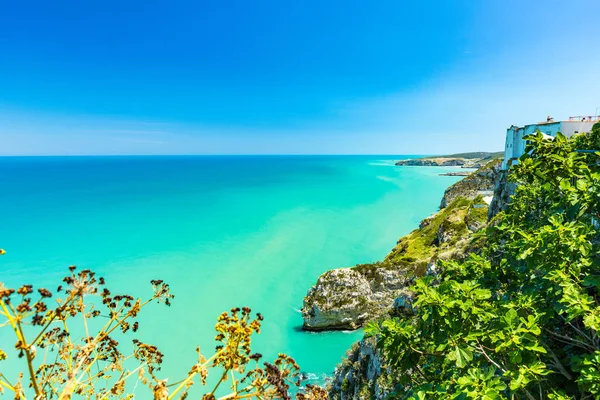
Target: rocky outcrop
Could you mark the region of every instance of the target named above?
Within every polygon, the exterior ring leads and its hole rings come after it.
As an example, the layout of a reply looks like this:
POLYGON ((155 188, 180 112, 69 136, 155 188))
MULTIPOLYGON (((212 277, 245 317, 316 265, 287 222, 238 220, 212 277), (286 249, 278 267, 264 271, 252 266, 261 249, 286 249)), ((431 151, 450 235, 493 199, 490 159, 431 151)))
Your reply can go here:
POLYGON ((312 331, 331 330, 352 330, 361 327, 366 321, 389 313, 393 308, 394 299, 401 294, 409 281, 406 275, 384 263, 358 265, 352 268, 342 268, 329 271, 320 276, 315 286, 310 289, 305 297, 302 312, 304 320, 303 329, 312 331))
POLYGON ((490 220, 497 214, 501 211, 505 209, 508 204, 510 200, 510 198, 514 193, 517 186, 513 183, 508 181, 508 171, 500 171, 495 180, 494 189, 494 194, 488 210, 488 217, 490 220))
POLYGON ((498 174, 499 176, 501 165, 501 160, 498 159, 490 162, 465 178, 446 189, 439 208, 447 207, 451 202, 457 198, 462 197, 469 199, 473 199, 484 192, 492 192, 494 189, 498 174))
POLYGON ((427 271, 435 269, 437 260, 462 259, 471 251, 471 232, 484 227, 487 220, 487 204, 483 203, 480 198, 473 200, 459 198, 446 208, 422 221, 419 228, 399 240, 394 248, 383 261, 370 264, 361 264, 351 268, 336 269, 323 274, 308 292, 303 305, 304 330, 357 329, 368 321, 397 311, 397 299, 407 293, 407 288, 414 277, 426 275, 427 271))
POLYGON ((376 312, 377 306, 373 299, 373 294, 370 284, 362 274, 350 268, 341 268, 326 272, 319 278, 316 285, 310 289, 304 300, 304 305, 302 310, 304 321, 303 329, 313 331, 339 329, 357 329, 376 312))
POLYGON ((437 231, 437 235, 435 243, 439 245, 446 243, 452 240, 457 235, 462 235, 466 226, 464 215, 458 210, 453 210, 444 220, 439 226, 437 231))
POLYGON ((384 360, 379 350, 376 349, 376 338, 367 338, 355 343, 348 351, 344 360, 337 367, 332 381, 328 388, 329 395, 329 399, 336 400, 343 400, 358 399, 362 400, 373 399, 383 399, 390 393, 393 388, 388 382, 384 360))

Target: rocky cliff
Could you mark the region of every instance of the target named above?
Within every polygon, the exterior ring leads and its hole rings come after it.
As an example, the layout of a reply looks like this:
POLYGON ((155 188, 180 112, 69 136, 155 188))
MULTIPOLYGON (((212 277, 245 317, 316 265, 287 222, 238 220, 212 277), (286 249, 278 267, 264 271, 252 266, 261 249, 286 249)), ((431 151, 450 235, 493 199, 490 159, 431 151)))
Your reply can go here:
POLYGON ((508 171, 500 171, 497 175, 495 179, 494 186, 494 191, 493 198, 490 204, 488 214, 488 219, 492 219, 495 215, 504 210, 510 201, 510 197, 515 193, 516 185, 508 180, 508 171))
MULTIPOLYGON (((370 320, 381 317, 406 315, 412 312, 413 295, 409 288, 413 278, 427 274, 436 274, 437 260, 462 259, 472 252, 477 252, 483 244, 477 235, 471 234, 487 226, 488 214, 496 212, 491 207, 499 209, 505 205, 511 192, 507 190, 506 177, 499 172, 500 161, 492 161, 466 178, 466 183, 454 185, 446 191, 444 206, 439 212, 421 221, 419 228, 398 240, 397 244, 383 261, 332 270, 323 274, 305 297, 302 311, 304 319, 304 330, 357 329, 370 320), (504 200, 494 199, 490 209, 479 192, 493 189, 497 197, 502 195, 504 200)), ((397 377, 391 376, 385 360, 376 348, 375 338, 366 338, 353 345, 337 368, 328 389, 330 399, 384 399, 393 390, 397 377)))
POLYGON ((461 197, 469 199, 473 199, 484 192, 489 192, 489 196, 495 188, 500 171, 501 165, 501 160, 494 160, 481 167, 476 171, 465 178, 446 189, 440 205, 441 209, 445 207, 457 198, 461 197))
MULTIPOLYGON (((438 213, 421 221, 419 229, 399 240, 398 244, 382 263, 390 262, 407 265, 412 258, 406 253, 406 249, 420 247, 425 258, 432 254, 430 261, 425 268, 425 273, 436 274, 436 260, 444 258, 461 258, 466 254, 477 250, 482 244, 469 233, 483 228, 489 220, 505 207, 514 191, 514 185, 508 182, 506 172, 499 171, 496 164, 492 163, 484 169, 484 176, 475 177, 471 182, 482 182, 487 190, 489 183, 487 170, 495 171, 493 175, 493 185, 494 197, 489 208, 481 202, 481 195, 472 200, 461 197, 456 198, 445 208, 438 213), (466 203, 468 204, 466 214, 460 212, 466 203), (417 244, 413 242, 420 238, 428 238, 417 244), (431 233, 435 231, 435 236, 432 241, 431 233)), ((376 347, 376 338, 370 337, 355 343, 348 351, 342 363, 338 365, 328 389, 330 399, 342 400, 357 399, 365 400, 370 399, 383 400, 393 391, 400 378, 391 374, 385 359, 376 347)), ((396 298, 388 313, 398 316, 412 312, 413 296, 405 287, 396 298)), ((412 268, 415 274, 423 273, 423 265, 417 262, 418 266, 412 268)))
POLYGON ((434 269, 438 260, 460 259, 477 247, 470 233, 483 228, 487 220, 487 205, 479 197, 472 200, 461 198, 455 199, 449 206, 422 221, 419 228, 399 240, 394 248, 383 261, 370 264, 361 264, 351 268, 342 268, 329 271, 320 276, 315 286, 310 289, 305 297, 302 312, 304 320, 303 329, 310 330, 356 329, 369 320, 388 314, 393 311, 395 300, 406 295, 407 287, 415 276, 421 276, 434 269))
POLYGON ((378 305, 373 298, 373 292, 367 279, 362 274, 352 269, 342 268, 329 271, 320 276, 315 286, 310 289, 304 300, 304 305, 302 310, 304 318, 303 329, 313 331, 329 329, 355 329, 359 327, 374 314, 378 314, 378 305))
POLYGON ((373 336, 354 343, 347 353, 343 360, 336 369, 335 374, 328 391, 329 399, 334 400, 342 400, 359 399, 364 400, 376 398, 377 399, 383 399, 394 388, 390 384, 390 380, 388 376, 384 358, 376 348, 376 340, 373 336))

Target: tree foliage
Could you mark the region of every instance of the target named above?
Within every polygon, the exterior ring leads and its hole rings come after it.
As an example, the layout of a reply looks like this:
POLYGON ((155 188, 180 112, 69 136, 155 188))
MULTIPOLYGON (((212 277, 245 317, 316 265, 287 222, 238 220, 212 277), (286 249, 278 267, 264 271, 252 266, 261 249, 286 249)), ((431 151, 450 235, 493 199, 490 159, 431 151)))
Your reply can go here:
POLYGON ((481 255, 473 255, 464 262, 442 262, 439 274, 418 279, 413 287, 416 297, 411 317, 392 319, 369 325, 367 335, 378 335, 378 345, 388 362, 388 371, 396 383, 395 397, 405 399, 547 399, 600 399, 600 271, 598 222, 600 218, 600 151, 600 124, 590 134, 568 139, 560 134, 552 141, 539 134, 528 137, 527 152, 511 170, 509 178, 518 185, 507 209, 494 218, 486 232, 486 247, 481 255))

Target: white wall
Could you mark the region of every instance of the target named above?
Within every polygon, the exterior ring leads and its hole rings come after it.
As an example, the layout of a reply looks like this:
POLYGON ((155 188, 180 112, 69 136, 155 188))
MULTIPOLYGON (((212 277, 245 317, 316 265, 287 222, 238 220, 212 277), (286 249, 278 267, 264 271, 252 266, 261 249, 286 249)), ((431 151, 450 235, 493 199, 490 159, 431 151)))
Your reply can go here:
POLYGON ((561 133, 567 137, 570 137, 577 133, 586 133, 591 131, 593 126, 595 122, 588 121, 584 122, 578 121, 562 121, 561 133))

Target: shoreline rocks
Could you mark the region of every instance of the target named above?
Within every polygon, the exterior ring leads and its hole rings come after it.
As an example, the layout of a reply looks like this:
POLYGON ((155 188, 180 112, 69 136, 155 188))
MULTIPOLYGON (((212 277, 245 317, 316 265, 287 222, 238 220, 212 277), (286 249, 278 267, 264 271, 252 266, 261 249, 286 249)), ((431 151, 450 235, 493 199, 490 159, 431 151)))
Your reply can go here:
POLYGON ((315 286, 309 290, 305 298, 302 313, 304 320, 303 329, 312 331, 331 330, 354 330, 361 326, 372 314, 377 308, 373 300, 373 295, 369 283, 363 275, 349 268, 341 268, 329 271, 320 276, 315 286))
POLYGON ((350 268, 341 268, 328 271, 320 276, 316 284, 310 289, 305 297, 302 312, 304 321, 303 329, 309 331, 340 330, 354 330, 360 328, 369 320, 392 312, 394 307, 394 300, 404 292, 409 280, 405 274, 385 263, 376 263, 372 264, 363 264, 350 268))

